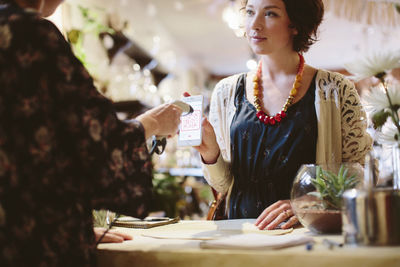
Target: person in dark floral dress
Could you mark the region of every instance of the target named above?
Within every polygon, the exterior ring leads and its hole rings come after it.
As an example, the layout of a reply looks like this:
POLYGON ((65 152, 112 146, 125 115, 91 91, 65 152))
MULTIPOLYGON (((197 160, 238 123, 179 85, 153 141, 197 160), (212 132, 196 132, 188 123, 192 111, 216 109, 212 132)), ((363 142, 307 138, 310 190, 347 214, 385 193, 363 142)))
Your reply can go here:
POLYGON ((151 198, 152 176, 151 159, 146 146, 146 138, 155 135, 174 135, 177 131, 182 110, 175 105, 167 104, 155 108, 139 116, 137 120, 121 121, 117 119, 111 102, 98 93, 89 74, 74 56, 69 45, 54 25, 41 17, 51 14, 62 1, 58 0, 0 0, 0 266, 95 266, 95 238, 92 219, 92 209, 107 209, 138 217, 146 216, 151 198))

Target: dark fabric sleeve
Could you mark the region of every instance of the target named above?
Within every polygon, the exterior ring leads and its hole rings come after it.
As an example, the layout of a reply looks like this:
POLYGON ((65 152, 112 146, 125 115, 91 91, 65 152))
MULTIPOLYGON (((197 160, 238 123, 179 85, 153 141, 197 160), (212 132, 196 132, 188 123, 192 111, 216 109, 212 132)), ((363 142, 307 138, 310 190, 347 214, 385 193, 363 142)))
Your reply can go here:
MULTIPOLYGON (((22 50, 28 51, 28 61, 22 72, 28 83, 21 87, 31 88, 36 85, 40 103, 44 103, 43 112, 47 127, 52 129, 53 154, 55 167, 54 172, 71 181, 64 183, 64 187, 69 185, 79 192, 74 195, 85 199, 94 208, 103 208, 139 217, 145 216, 151 199, 152 175, 151 159, 146 146, 143 128, 139 122, 133 121, 128 123, 118 120, 112 106, 112 102, 101 95, 93 85, 93 81, 83 66, 74 56, 69 45, 55 26, 50 21, 40 19, 32 21, 29 27, 23 23, 16 23, 13 27, 21 27, 20 32, 24 34, 22 41, 30 45, 22 50)), ((16 35, 13 41, 18 42, 16 35)), ((22 42, 18 45, 25 46, 22 42)))

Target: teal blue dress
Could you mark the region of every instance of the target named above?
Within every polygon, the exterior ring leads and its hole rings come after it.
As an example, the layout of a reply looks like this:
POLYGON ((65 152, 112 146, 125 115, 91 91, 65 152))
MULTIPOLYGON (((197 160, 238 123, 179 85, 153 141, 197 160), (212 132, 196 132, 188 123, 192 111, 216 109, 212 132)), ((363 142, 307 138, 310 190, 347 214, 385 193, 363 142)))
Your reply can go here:
POLYGON ((255 108, 247 99, 245 91, 246 74, 239 77, 235 94, 235 103, 236 111, 230 128, 232 165, 231 171, 235 181, 232 190, 229 208, 229 219, 248 218, 257 218, 265 208, 279 200, 289 199, 293 181, 300 166, 307 163, 314 163, 316 159, 317 125, 317 120, 314 102, 315 98, 315 77, 303 98, 288 108, 287 117, 278 124, 272 125, 266 125, 257 118, 255 108))

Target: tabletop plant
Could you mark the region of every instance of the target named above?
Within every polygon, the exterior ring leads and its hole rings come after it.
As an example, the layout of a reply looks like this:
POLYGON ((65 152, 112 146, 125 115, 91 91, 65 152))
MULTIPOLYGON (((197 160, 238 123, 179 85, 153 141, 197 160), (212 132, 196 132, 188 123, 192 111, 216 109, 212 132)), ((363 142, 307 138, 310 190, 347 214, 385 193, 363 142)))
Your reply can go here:
POLYGON ((328 170, 324 170, 321 166, 316 166, 316 177, 311 179, 311 182, 315 187, 317 191, 309 192, 308 195, 312 195, 317 197, 322 200, 322 204, 324 209, 336 210, 340 210, 342 205, 342 196, 345 191, 353 188, 357 185, 359 181, 356 176, 356 174, 349 175, 349 169, 342 164, 337 174, 333 172, 328 170))

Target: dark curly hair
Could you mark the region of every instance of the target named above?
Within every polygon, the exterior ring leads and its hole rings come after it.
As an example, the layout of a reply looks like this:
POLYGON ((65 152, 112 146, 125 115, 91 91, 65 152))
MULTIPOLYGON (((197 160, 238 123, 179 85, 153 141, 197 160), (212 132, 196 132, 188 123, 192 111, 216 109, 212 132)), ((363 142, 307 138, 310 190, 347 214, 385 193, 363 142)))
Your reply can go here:
MULTIPOLYGON (((286 11, 291 22, 291 26, 297 30, 298 34, 294 36, 293 41, 293 50, 297 52, 306 52, 311 45, 317 41, 317 30, 322 20, 324 13, 324 6, 322 0, 282 0, 285 5, 286 11)), ((247 4, 248 0, 242 0, 242 5, 244 8, 247 4)))

